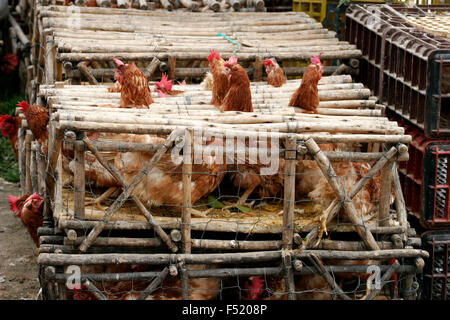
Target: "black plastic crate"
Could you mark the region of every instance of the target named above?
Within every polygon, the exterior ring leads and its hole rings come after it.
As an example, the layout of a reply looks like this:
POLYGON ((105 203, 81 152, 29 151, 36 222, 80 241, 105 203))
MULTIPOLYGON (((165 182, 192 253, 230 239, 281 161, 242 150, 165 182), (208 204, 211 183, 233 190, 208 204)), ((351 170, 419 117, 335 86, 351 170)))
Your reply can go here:
POLYGON ((426 261, 422 278, 422 292, 421 299, 426 300, 450 300, 450 274, 449 270, 450 256, 450 231, 431 231, 422 235, 422 248, 430 253, 430 257, 426 261))
POLYGON ((396 121, 405 128, 405 134, 412 135, 412 140, 409 146, 409 160, 405 162, 399 162, 399 175, 405 202, 407 210, 419 220, 424 228, 428 229, 437 228, 450 228, 450 205, 449 201, 450 185, 450 140, 435 140, 426 138, 423 131, 410 124, 391 111, 387 111, 387 115, 391 120, 396 121))
POLYGON ((391 110, 424 131, 426 138, 450 138, 450 40, 433 35, 416 28, 409 23, 406 14, 418 17, 427 15, 431 12, 450 12, 450 5, 408 7, 400 5, 350 5, 346 13, 346 40, 355 45, 364 52, 360 66, 360 81, 367 85, 379 99, 384 104, 391 110))

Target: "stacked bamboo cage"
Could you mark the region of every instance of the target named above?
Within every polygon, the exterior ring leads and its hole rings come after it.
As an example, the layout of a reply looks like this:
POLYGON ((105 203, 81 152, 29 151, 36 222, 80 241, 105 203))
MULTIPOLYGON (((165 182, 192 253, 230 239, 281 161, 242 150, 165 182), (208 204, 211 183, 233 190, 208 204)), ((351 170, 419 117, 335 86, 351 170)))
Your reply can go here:
MULTIPOLYGON (((87 81, 91 84, 112 81, 115 65, 111 63, 113 58, 136 62, 148 78, 159 79, 162 72, 167 72, 170 79, 200 80, 209 69, 206 60, 210 49, 217 49, 225 59, 234 54, 256 82, 264 78, 263 59, 269 57, 276 58, 279 64, 302 61, 309 61, 310 56, 322 53, 321 58, 326 61, 325 74, 336 72, 357 72, 358 62, 355 58, 362 54, 355 46, 339 40, 330 32, 305 14, 300 12, 281 13, 247 12, 210 13, 196 14, 185 12, 126 10, 69 6, 45 6, 37 2, 34 16, 31 59, 34 63, 30 74, 29 99, 34 101, 39 84, 52 84, 56 81, 68 80, 73 84, 78 84, 82 81, 87 81), (340 69, 335 65, 337 60, 347 64, 340 69)), ((288 76, 300 76, 306 67, 288 67, 284 69, 288 76)))
MULTIPOLYGON (((266 11, 264 0, 228 0, 224 1, 210 0, 189 0, 175 1, 165 0, 161 1, 145 0, 73 0, 66 4, 67 5, 75 4, 77 6, 114 8, 125 9, 132 8, 134 9, 149 10, 185 11, 202 12, 208 11, 213 12, 242 11, 249 12, 255 12, 266 11)), ((53 4, 59 4, 63 5, 66 1, 59 0, 50 2, 53 4)))
MULTIPOLYGON (((65 299, 67 293, 63 286, 68 277, 63 268, 71 265, 152 265, 157 271, 126 273, 90 273, 81 275, 87 289, 100 298, 106 298, 92 282, 140 280, 150 284, 143 295, 154 290, 163 279, 180 275, 182 298, 189 298, 189 279, 212 277, 227 279, 252 276, 282 276, 286 290, 281 294, 296 300, 295 278, 313 273, 322 275, 333 292, 341 299, 350 299, 350 295, 338 286, 333 273, 367 273, 367 265, 351 263, 368 259, 375 261, 382 273, 381 288, 372 291, 364 299, 372 299, 380 293, 394 273, 400 274, 404 298, 412 297, 413 275, 420 272, 428 252, 412 248, 421 244, 406 220, 406 213, 396 171, 396 162, 408 160, 407 145, 412 139, 400 127, 383 116, 383 111, 370 96, 370 92, 347 76, 322 77, 319 86, 319 114, 306 114, 287 106, 290 95, 299 85, 300 80, 289 80, 282 88, 274 88, 262 82, 251 82, 254 113, 221 112, 209 103, 212 94, 200 85, 175 85, 173 90, 183 90, 182 94, 163 98, 153 95, 155 102, 147 109, 118 109, 120 94, 108 92, 109 85, 79 86, 58 82, 53 85, 41 85, 39 95, 50 109, 48 154, 44 156, 24 124, 18 139, 26 145, 20 156, 20 170, 24 173, 23 192, 39 191, 46 194, 45 224, 41 229, 39 262, 43 269, 41 279, 48 297, 65 299), (84 204, 92 196, 84 171, 84 158, 93 156, 113 173, 115 168, 101 155, 110 152, 153 152, 153 156, 139 176, 143 177, 180 138, 191 147, 193 130, 200 130, 206 134, 250 137, 263 136, 280 139, 280 148, 276 154, 285 160, 283 205, 280 212, 269 212, 255 208, 250 212, 224 215, 218 209, 205 218, 190 217, 196 204, 190 201, 192 166, 186 163, 182 166, 183 207, 179 217, 165 215, 166 208, 148 208, 132 196, 134 204, 125 206, 123 201, 132 194, 135 184, 126 185, 120 176, 116 176, 124 191, 118 198, 110 196, 110 204, 102 212, 84 204), (319 232, 317 217, 300 216, 295 196, 296 161, 315 160, 337 197, 327 210, 331 212, 326 223, 331 237, 315 244, 319 232), (380 174, 382 179, 377 220, 365 223, 358 220, 352 199, 370 178, 380 174), (372 169, 348 192, 344 191, 332 168, 335 161, 372 163, 372 169), (157 134, 167 138, 162 145, 101 140, 93 142, 85 136, 85 132, 99 132, 139 134, 157 134), (321 143, 367 144, 367 152, 319 152, 321 143), (63 150, 74 152, 75 165, 74 178, 69 187, 64 187, 62 162, 63 150), (392 190, 396 193, 395 212, 391 212, 389 204, 392 190), (192 264, 214 265, 214 267, 199 270, 191 268, 192 264), (342 208, 349 221, 335 220, 342 208), (103 103, 111 106, 99 108, 103 103)), ((235 154, 243 150, 234 149, 235 154)), ((250 147, 243 152, 250 153, 250 147)))

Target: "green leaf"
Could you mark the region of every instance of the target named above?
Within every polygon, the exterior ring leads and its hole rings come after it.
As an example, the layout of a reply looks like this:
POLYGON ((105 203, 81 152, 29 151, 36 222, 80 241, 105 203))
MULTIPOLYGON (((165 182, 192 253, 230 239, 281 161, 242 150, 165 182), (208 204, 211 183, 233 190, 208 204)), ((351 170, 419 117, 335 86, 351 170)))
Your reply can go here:
POLYGON ((221 209, 225 207, 225 205, 221 202, 217 200, 214 196, 210 195, 208 197, 208 206, 209 206, 216 209, 221 209))
POLYGON ((242 206, 238 206, 237 209, 243 213, 247 213, 251 211, 251 208, 242 206))

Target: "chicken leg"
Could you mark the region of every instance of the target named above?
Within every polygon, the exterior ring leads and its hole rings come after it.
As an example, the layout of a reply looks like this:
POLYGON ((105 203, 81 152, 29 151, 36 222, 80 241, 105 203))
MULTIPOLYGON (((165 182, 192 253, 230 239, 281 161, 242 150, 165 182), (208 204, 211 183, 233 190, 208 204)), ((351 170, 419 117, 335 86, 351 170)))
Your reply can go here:
POLYGON ((100 204, 110 196, 116 192, 119 188, 117 187, 109 187, 104 193, 98 197, 92 200, 85 203, 85 206, 92 205, 97 210, 104 211, 105 208, 100 204))
POLYGON ((255 185, 251 187, 245 190, 245 191, 243 194, 236 203, 231 205, 226 206, 221 210, 227 210, 236 207, 238 208, 239 206, 248 205, 252 208, 252 204, 246 204, 246 202, 249 196, 250 196, 257 186, 255 185))

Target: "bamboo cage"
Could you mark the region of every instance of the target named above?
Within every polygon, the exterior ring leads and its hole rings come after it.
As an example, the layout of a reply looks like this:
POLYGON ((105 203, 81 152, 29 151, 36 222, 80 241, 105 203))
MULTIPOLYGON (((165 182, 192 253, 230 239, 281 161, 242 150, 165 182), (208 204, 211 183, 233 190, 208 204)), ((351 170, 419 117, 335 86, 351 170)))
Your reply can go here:
POLYGON ((422 272, 423 262, 428 253, 420 249, 420 240, 408 223, 400 189, 396 187, 395 162, 408 160, 407 146, 412 139, 397 124, 388 120, 367 89, 347 75, 321 77, 319 84, 320 103, 317 114, 307 114, 286 105, 301 80, 289 80, 281 88, 273 88, 262 82, 251 82, 254 113, 221 112, 209 104, 211 93, 198 84, 174 85, 174 90, 182 90, 181 94, 164 98, 153 95, 154 102, 149 109, 119 109, 120 94, 107 91, 111 84, 78 86, 57 82, 51 85, 41 85, 38 95, 50 110, 49 137, 46 155, 34 140, 25 120, 18 139, 25 145, 20 155, 20 171, 25 173, 21 186, 24 192, 40 192, 46 199, 44 226, 39 230, 41 247, 38 260, 42 271, 40 277, 47 298, 66 299, 74 293, 66 287, 69 267, 80 266, 83 290, 98 299, 154 299, 176 287, 177 298, 201 299, 240 295, 245 299, 251 277, 259 276, 267 282, 259 297, 263 299, 305 299, 308 292, 325 292, 327 299, 370 299, 395 296, 410 300, 415 275, 422 272), (202 154, 217 158, 223 155, 220 149, 206 143, 212 139, 226 141, 229 137, 250 142, 227 151, 227 157, 250 165, 251 154, 266 154, 284 163, 264 177, 280 176, 282 186, 277 196, 250 196, 238 211, 217 207, 215 202, 227 205, 241 199, 245 193, 240 186, 228 188, 227 175, 240 173, 243 168, 223 167, 224 177, 216 189, 194 202, 196 181, 204 176, 220 176, 220 172, 199 172, 195 160, 197 147, 202 146, 202 154), (172 153, 182 144, 181 163, 176 174, 181 197, 176 211, 173 204, 150 205, 134 191, 143 178, 149 186, 156 181, 147 179, 169 161, 164 156, 172 153), (318 199, 298 195, 299 183, 317 174, 331 193, 331 198, 318 199), (95 167, 111 174, 118 184, 118 189, 108 193, 106 187, 98 187, 86 172, 95 167), (132 180, 125 181, 127 168, 118 167, 131 154, 150 155, 134 173, 132 180), (374 181, 378 181, 372 215, 364 216, 366 187, 374 181), (381 286, 373 288, 365 283, 369 265, 379 270, 381 286), (324 282, 324 288, 305 287, 301 282, 313 276, 319 276, 324 282), (131 284, 126 293, 110 293, 117 282, 131 284), (153 142, 129 139, 130 135, 134 137, 153 136, 159 138, 153 142), (103 210, 91 203, 104 195, 103 210), (299 169, 307 163, 316 169, 311 171, 299 169), (362 284, 355 290, 352 282, 358 278, 362 284), (366 168, 340 172, 343 167, 366 168), (339 149, 325 149, 328 144, 339 145, 339 149), (353 175, 359 176, 349 185, 347 179, 353 175), (328 233, 318 242, 325 225, 328 233), (110 161, 112 153, 118 161, 110 161), (396 200, 391 208, 393 194, 396 200))
POLYGON ((300 65, 298 63, 308 62, 311 56, 322 53, 321 57, 325 65, 324 73, 328 75, 343 73, 358 74, 358 59, 362 52, 347 42, 338 40, 333 32, 329 31, 302 12, 269 13, 263 12, 205 12, 201 14, 189 12, 168 12, 164 10, 149 11, 130 9, 119 9, 100 7, 46 5, 36 0, 32 30, 32 47, 30 60, 33 66, 30 70, 28 92, 29 101, 36 101, 39 84, 52 84, 59 81, 67 81, 72 84, 112 82, 115 66, 112 62, 113 58, 135 62, 150 80, 160 79, 162 73, 166 72, 170 79, 185 80, 189 83, 199 83, 209 70, 206 59, 210 49, 218 50, 223 58, 227 59, 232 55, 236 55, 254 81, 260 81, 265 79, 263 60, 267 58, 276 58, 289 78, 298 77, 304 72, 306 64, 300 65))

